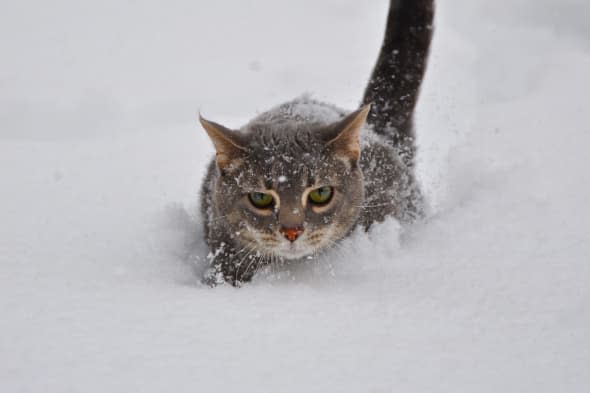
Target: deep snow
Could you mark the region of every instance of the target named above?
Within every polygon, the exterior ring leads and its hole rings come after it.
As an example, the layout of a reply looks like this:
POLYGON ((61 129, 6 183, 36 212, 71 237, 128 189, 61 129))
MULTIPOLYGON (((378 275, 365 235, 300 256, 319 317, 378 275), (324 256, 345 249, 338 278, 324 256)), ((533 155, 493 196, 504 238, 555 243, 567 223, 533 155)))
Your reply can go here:
POLYGON ((584 0, 440 1, 432 59, 419 110, 420 175, 434 210, 430 222, 403 231, 394 221, 376 227, 368 236, 358 233, 329 258, 287 270, 265 272, 241 289, 199 286, 191 263, 205 254, 196 209, 200 180, 213 149, 195 120, 199 108, 209 118, 237 127, 258 112, 307 91, 320 99, 354 110, 380 44, 387 2, 323 1, 187 2, 67 2, 22 1, 5 4, 0 15, 0 182, 0 391, 5 392, 392 392, 581 392, 589 390, 590 342, 590 177, 587 154, 590 143, 587 96, 590 86, 590 6, 584 0))

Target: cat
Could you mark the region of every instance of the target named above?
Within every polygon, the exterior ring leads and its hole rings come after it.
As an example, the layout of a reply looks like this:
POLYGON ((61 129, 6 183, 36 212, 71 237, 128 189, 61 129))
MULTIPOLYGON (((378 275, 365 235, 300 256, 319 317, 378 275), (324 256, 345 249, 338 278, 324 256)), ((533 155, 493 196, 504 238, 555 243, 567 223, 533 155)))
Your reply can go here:
POLYGON ((358 227, 366 228, 391 216, 403 223, 409 223, 424 216, 424 198, 414 175, 415 141, 413 116, 425 70, 433 30, 434 0, 391 0, 383 44, 359 109, 351 113, 331 105, 303 96, 262 113, 237 131, 200 117, 199 121, 215 146, 216 156, 210 164, 201 189, 201 210, 209 253, 209 267, 202 279, 211 286, 223 283, 239 286, 249 281, 260 267, 273 262, 309 258, 333 247, 358 227))

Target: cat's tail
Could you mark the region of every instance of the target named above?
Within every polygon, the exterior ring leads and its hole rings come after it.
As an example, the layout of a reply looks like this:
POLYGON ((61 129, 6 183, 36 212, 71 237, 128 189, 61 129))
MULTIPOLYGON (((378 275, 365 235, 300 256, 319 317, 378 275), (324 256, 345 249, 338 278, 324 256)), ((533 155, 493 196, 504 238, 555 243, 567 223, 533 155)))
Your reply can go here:
POLYGON ((401 157, 408 166, 413 166, 415 151, 413 120, 413 115, 426 67, 429 49, 433 32, 434 0, 391 0, 384 39, 378 59, 363 97, 363 104, 372 104, 372 108, 367 120, 377 133, 385 136, 400 153, 401 157))

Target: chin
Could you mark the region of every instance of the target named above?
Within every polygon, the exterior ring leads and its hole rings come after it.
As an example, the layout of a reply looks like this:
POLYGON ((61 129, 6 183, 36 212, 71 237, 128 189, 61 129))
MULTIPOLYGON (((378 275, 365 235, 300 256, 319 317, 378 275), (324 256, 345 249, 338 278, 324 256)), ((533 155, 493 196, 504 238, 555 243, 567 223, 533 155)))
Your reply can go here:
POLYGON ((293 243, 282 245, 274 250, 274 254, 288 260, 295 260, 300 259, 313 254, 316 250, 312 248, 305 246, 296 242, 293 243))

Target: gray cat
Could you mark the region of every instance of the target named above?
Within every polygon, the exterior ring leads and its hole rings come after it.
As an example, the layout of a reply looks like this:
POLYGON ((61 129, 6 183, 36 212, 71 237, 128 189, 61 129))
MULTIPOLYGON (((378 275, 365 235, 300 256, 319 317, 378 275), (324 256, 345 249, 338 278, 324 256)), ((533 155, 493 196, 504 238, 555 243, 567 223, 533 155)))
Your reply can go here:
POLYGON ((210 266, 203 279, 211 285, 227 282, 237 286, 251 279, 259 267, 274 261, 296 260, 315 255, 329 249, 359 226, 368 229, 371 224, 392 216, 406 224, 423 216, 424 202, 413 172, 415 150, 413 124, 413 115, 425 69, 431 39, 434 8, 434 0, 391 0, 385 36, 378 60, 364 95, 362 107, 351 114, 334 106, 303 97, 281 105, 260 115, 238 130, 231 130, 200 117, 201 123, 215 146, 217 156, 210 165, 200 193, 206 240, 210 249, 210 266))

